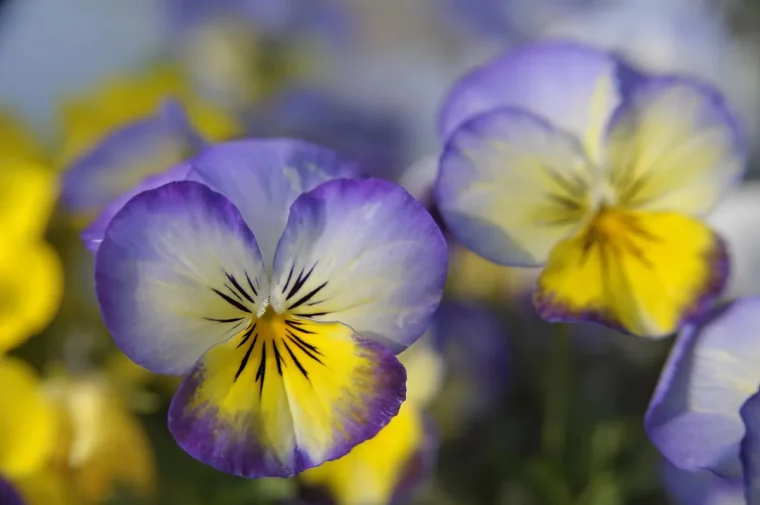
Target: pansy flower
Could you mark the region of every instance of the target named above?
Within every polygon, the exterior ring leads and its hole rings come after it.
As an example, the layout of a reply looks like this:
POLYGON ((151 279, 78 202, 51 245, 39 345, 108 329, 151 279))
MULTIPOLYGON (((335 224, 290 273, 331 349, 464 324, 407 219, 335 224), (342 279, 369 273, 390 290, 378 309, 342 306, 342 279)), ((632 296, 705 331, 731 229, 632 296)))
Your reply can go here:
POLYGON ((58 162, 65 170, 63 177, 62 202, 68 211, 88 222, 106 205, 132 188, 145 178, 160 173, 189 157, 206 141, 226 140, 239 134, 241 128, 233 118, 195 94, 177 68, 164 66, 139 76, 117 77, 103 83, 96 93, 87 94, 87 101, 75 98, 65 101, 62 107, 62 123, 65 133, 58 162))
POLYGON ((729 267, 723 242, 700 219, 741 175, 745 164, 745 143, 740 129, 719 92, 690 78, 646 76, 631 69, 610 54, 572 43, 556 41, 526 46, 469 73, 454 88, 443 105, 439 131, 446 140, 436 192, 440 212, 451 231, 466 246, 492 262, 513 266, 543 266, 534 294, 535 307, 546 321, 592 321, 642 336, 664 336, 674 332, 685 319, 699 312, 723 289, 729 267))
POLYGON ((680 505, 747 505, 744 496, 744 486, 740 479, 736 480, 724 479, 707 470, 694 471, 682 470, 664 460, 660 473, 665 488, 673 502, 680 505))
MULTIPOLYGON (((663 370, 646 415, 645 423, 648 434, 653 443, 672 464, 684 470, 708 470, 723 478, 740 478, 742 474, 740 450, 745 433, 750 434, 742 417, 742 406, 760 389, 760 368, 756 365, 760 359, 760 348, 757 329, 760 324, 760 299, 748 297, 714 309, 695 324, 685 327, 678 337, 663 370)), ((745 417, 756 411, 746 410, 745 417)))
POLYGON ((431 216, 404 189, 383 180, 338 178, 353 173, 353 167, 328 150, 298 141, 276 139, 239 141, 212 146, 191 161, 188 177, 137 194, 113 215, 97 250, 95 270, 96 290, 103 318, 117 345, 135 362, 157 373, 185 376, 169 408, 169 428, 179 445, 192 456, 220 470, 247 477, 288 476, 342 456, 358 444, 376 435, 396 414, 405 396, 405 369, 394 356, 422 335, 439 301, 446 270, 446 243, 431 216))

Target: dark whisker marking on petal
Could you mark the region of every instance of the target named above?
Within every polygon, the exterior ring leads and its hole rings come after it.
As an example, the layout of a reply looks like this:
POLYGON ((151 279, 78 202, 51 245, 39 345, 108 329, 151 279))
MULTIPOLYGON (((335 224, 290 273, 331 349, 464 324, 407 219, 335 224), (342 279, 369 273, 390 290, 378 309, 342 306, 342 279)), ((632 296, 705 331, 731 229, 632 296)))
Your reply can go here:
POLYGON ((231 287, 228 284, 224 283, 223 285, 234 295, 236 299, 243 303, 245 303, 244 301, 236 291, 231 287))
POLYGON ((209 288, 213 291, 228 303, 238 309, 245 312, 251 314, 250 310, 241 303, 227 295, 218 290, 214 288, 209 288))
POLYGON ((245 334, 243 338, 240 343, 235 347, 238 348, 245 344, 245 342, 249 339, 251 335, 254 331, 257 323, 254 323, 254 324, 245 334))
POLYGON ((265 377, 266 363, 267 356, 266 347, 266 341, 262 345, 262 355, 259 366, 256 376, 255 381, 258 382, 261 378, 260 387, 260 398, 262 397, 265 377))
MULTIPOLYGON (((258 296, 258 294, 257 290, 254 286, 249 276, 248 272, 245 272, 245 275, 249 286, 254 294, 254 296, 258 296)), ((258 284, 258 279, 257 282, 258 284)))
POLYGON ((242 295, 251 303, 255 303, 254 300, 242 286, 238 282, 234 276, 226 272, 225 274, 239 292, 242 295))
POLYGON ((580 203, 576 201, 571 198, 553 193, 547 193, 546 196, 549 200, 567 210, 573 211, 574 210, 579 210, 581 207, 580 203))
POLYGON ((288 308, 288 310, 294 309, 307 302, 322 290, 329 283, 326 281, 302 297, 288 308))
POLYGON ((286 296, 286 300, 290 300, 303 286, 308 280, 312 274, 317 264, 316 262, 304 276, 304 270, 302 270, 295 282, 290 291, 286 296))
POLYGON ((315 313, 311 313, 307 314, 301 313, 297 314, 298 316, 308 318, 323 316, 329 314, 329 312, 319 312, 315 313))
POLYGON ((242 318, 244 317, 225 319, 220 319, 214 318, 204 317, 202 318, 208 321, 222 323, 228 323, 237 322, 245 318, 242 318))
POLYGON ((243 358, 235 375, 233 382, 236 382, 238 378, 247 366, 248 361, 255 346, 259 334, 255 334, 254 338, 246 352, 243 358))
POLYGON ((584 193, 587 188, 586 182, 579 178, 576 174, 572 174, 571 178, 569 179, 557 171, 550 167, 542 164, 543 171, 559 186, 567 193, 570 195, 578 195, 584 193))
POLYGON ((293 322, 289 320, 285 320, 285 324, 290 327, 293 331, 297 331, 305 334, 309 334, 313 335, 317 333, 314 332, 303 328, 299 325, 297 325, 293 322))
POLYGON ((293 273, 294 269, 294 265, 291 265, 291 269, 290 270, 285 284, 282 290, 282 294, 284 294, 287 290, 291 280, 293 273))
POLYGON ((288 339, 310 358, 319 363, 324 365, 320 358, 318 357, 302 344, 306 344, 302 340, 294 338, 289 335, 288 339))
POLYGON ((278 373, 281 377, 282 375, 282 371, 283 359, 276 344, 276 341, 273 340, 272 343, 274 350, 275 357, 278 373))
POLYGON ((293 352, 287 342, 288 341, 282 340, 283 344, 296 366, 302 374, 307 380, 310 380, 308 373, 293 352))

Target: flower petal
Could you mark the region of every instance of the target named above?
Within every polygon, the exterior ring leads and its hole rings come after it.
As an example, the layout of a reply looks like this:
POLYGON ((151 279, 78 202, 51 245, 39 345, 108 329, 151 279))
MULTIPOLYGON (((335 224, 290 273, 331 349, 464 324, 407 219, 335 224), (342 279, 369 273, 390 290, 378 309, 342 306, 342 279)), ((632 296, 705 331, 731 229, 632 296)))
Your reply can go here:
POLYGON ((436 195, 439 209, 447 225, 463 244, 488 260, 501 264, 526 266, 543 264, 554 245, 573 231, 587 212, 592 182, 592 171, 580 145, 568 134, 557 129, 538 117, 518 109, 500 109, 481 115, 467 122, 452 135, 442 156, 436 195))
POLYGON ((168 101, 154 116, 128 123, 112 131, 90 150, 75 160, 69 167, 63 177, 62 202, 69 210, 77 214, 90 215, 97 212, 139 183, 145 177, 162 172, 182 161, 194 149, 199 147, 201 143, 178 104, 168 101))
POLYGON ((287 310, 292 313, 322 321, 336 321, 348 325, 361 336, 382 342, 399 352, 422 335, 441 298, 446 273, 447 253, 445 240, 430 214, 400 186, 376 179, 358 180, 341 179, 327 182, 298 198, 292 207, 287 227, 278 246, 274 264, 272 304, 279 311, 287 310))
POLYGON ((354 175, 356 167, 328 149, 301 141, 286 139, 257 139, 231 142, 212 146, 191 162, 203 182, 226 196, 237 206, 246 222, 256 237, 266 266, 270 268, 277 244, 285 228, 290 207, 300 193, 309 191, 328 179, 354 175))
POLYGON ((104 208, 90 225, 81 232, 80 236, 86 248, 96 254, 105 235, 106 230, 113 217, 135 196, 144 191, 157 188, 171 182, 187 180, 192 180, 192 166, 188 163, 183 163, 164 172, 146 177, 138 184, 123 193, 104 208))
POLYGON ((677 213, 643 213, 605 208, 578 234, 559 243, 552 253, 538 280, 534 302, 539 313, 546 321, 592 321, 641 336, 666 336, 676 331, 683 321, 701 312, 723 290, 728 274, 728 260, 724 244, 708 227, 696 220, 677 213))
POLYGON ((0 355, 19 346, 29 338, 43 329, 51 322, 59 307, 63 293, 63 283, 64 279, 63 266, 54 248, 44 242, 32 245, 19 245, 11 250, 4 251, 0 250, 0 291, 3 300, 0 312, 0 355))
POLYGON ((744 404, 741 408, 740 413, 745 426, 746 432, 744 437, 741 442, 741 457, 743 465, 743 476, 744 480, 747 505, 760 505, 760 393, 754 393, 744 404))
POLYGON ((345 455, 356 445, 372 437, 396 415, 405 395, 406 373, 390 350, 381 345, 358 336, 349 327, 336 323, 317 323, 303 319, 267 313, 242 335, 211 349, 184 380, 176 394, 169 411, 169 428, 180 446, 195 458, 222 471, 251 478, 269 476, 286 477, 345 455))
POLYGON ((729 480, 724 479, 707 470, 691 471, 679 469, 665 460, 662 465, 661 473, 663 482, 673 502, 680 505, 747 505, 744 499, 744 490, 741 481, 729 480))
POLYGON ((0 461, 0 474, 10 478, 21 478, 42 469, 48 463, 56 445, 57 421, 56 412, 53 406, 43 394, 40 381, 33 369, 20 359, 7 357, 0 360, 0 381, 3 385, 3 393, 0 397, 0 461))
POLYGON ((607 159, 610 183, 616 191, 620 205, 635 209, 678 211, 698 215, 710 210, 731 185, 737 182, 745 169, 747 150, 744 134, 719 92, 694 80, 679 78, 647 79, 634 88, 614 115, 609 126, 607 159))
POLYGON ((712 311, 694 325, 686 327, 678 337, 662 373, 645 417, 645 425, 650 438, 663 455, 679 468, 690 470, 706 469, 726 478, 740 476, 739 445, 745 430, 740 414, 741 405, 757 391, 760 380, 760 369, 756 366, 760 358, 760 343, 756 337, 760 307, 760 299, 743 299, 712 311))
POLYGON ((0 475, 0 504, 5 505, 24 505, 24 502, 21 497, 17 491, 8 481, 4 479, 0 475))
POLYGON ((181 374, 189 370, 210 347, 229 338, 256 313, 260 304, 259 296, 267 292, 266 277, 256 241, 236 208, 226 198, 196 181, 175 182, 141 193, 128 202, 111 221, 96 258, 95 273, 97 294, 104 320, 116 343, 133 361, 157 373, 181 374))
POLYGON ((492 109, 506 106, 520 108, 542 117, 558 127, 569 132, 582 141, 591 159, 596 162, 607 122, 612 112, 620 102, 621 90, 633 74, 609 54, 590 47, 567 41, 543 41, 512 51, 466 75, 456 85, 443 104, 439 118, 439 133, 442 139, 446 139, 469 118, 492 109))
POLYGON ((431 449, 436 444, 425 444, 425 425, 422 412, 407 401, 401 407, 397 416, 373 438, 355 447, 348 455, 302 473, 299 477, 306 485, 327 489, 335 505, 373 504, 386 504, 391 502, 398 489, 404 481, 405 474, 411 469, 414 459, 420 452, 431 449))
POLYGON ((3 157, 0 161, 0 217, 3 223, 3 240, 0 244, 0 248, 7 246, 15 247, 20 241, 32 241, 42 239, 56 201, 58 189, 55 174, 41 165, 23 160, 3 157))

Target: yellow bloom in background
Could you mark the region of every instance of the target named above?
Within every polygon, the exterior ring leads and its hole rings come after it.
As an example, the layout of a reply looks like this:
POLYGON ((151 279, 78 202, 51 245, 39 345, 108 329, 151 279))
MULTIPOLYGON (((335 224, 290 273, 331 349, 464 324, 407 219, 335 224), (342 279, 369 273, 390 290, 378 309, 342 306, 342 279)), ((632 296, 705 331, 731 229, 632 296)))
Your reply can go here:
POLYGON ((95 505, 106 501, 117 487, 123 485, 143 496, 150 496, 154 488, 155 472, 151 448, 139 422, 125 406, 119 395, 104 378, 93 376, 77 378, 61 376, 43 382, 31 367, 17 358, 6 357, 0 360, 0 381, 4 385, 0 397, 0 473, 16 487, 29 505, 95 505))
POLYGON ((327 490, 337 505, 380 505, 390 503, 412 472, 424 473, 423 464, 415 465, 417 458, 424 458, 424 452, 432 450, 430 438, 426 432, 423 413, 425 408, 436 395, 441 385, 445 368, 443 361, 430 342, 431 336, 427 335, 398 356, 407 371, 407 398, 396 417, 373 438, 357 446, 346 456, 301 473, 299 477, 306 485, 327 490))
POLYGON ((56 252, 44 240, 44 235, 58 195, 57 177, 40 162, 44 157, 42 150, 27 129, 9 115, 0 115, 0 220, 3 224, 3 231, 0 243, 0 355, 21 344, 28 338, 43 329, 53 318, 61 301, 63 282, 62 266, 56 252))
POLYGON ((171 65, 162 65, 143 74, 114 76, 99 83, 92 89, 83 91, 76 96, 65 97, 62 101, 60 111, 62 138, 61 151, 57 159, 57 166, 65 167, 89 150, 115 129, 140 119, 145 119, 154 114, 165 100, 174 99, 183 105, 191 122, 203 137, 213 141, 231 138, 239 133, 239 125, 230 117, 195 93, 179 68, 171 65))

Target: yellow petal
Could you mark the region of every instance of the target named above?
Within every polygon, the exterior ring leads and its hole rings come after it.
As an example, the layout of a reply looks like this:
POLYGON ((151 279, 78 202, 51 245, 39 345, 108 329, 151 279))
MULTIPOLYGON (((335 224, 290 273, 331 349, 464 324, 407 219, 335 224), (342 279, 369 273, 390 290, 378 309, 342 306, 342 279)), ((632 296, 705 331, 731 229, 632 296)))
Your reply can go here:
POLYGON ((25 505, 83 505, 80 500, 75 498, 71 483, 63 473, 55 471, 51 469, 46 469, 17 480, 13 483, 23 497, 25 505))
POLYGON ((399 355, 399 359, 406 369, 407 375, 407 392, 406 401, 414 403, 418 408, 422 408, 429 404, 437 395, 441 388, 445 372, 445 362, 441 354, 434 348, 431 334, 426 334, 399 355))
POLYGON ((0 382, 2 389, 0 396, 0 473, 14 480, 28 476, 42 469, 47 463, 52 454, 56 444, 57 420, 54 407, 43 393, 37 375, 31 367, 19 359, 7 357, 0 360, 0 382))
POLYGON ((65 414, 68 422, 70 444, 68 444, 64 463, 71 476, 71 480, 82 503, 102 503, 114 492, 119 485, 123 485, 143 495, 148 495, 153 491, 155 483, 155 471, 152 451, 147 436, 139 422, 126 406, 115 388, 98 376, 79 379, 59 379, 48 384, 48 391, 65 414))
POLYGON ((52 247, 43 242, 33 246, 18 248, 12 251, 0 251, 0 355, 21 344, 28 338, 45 328, 57 311, 61 300, 63 284, 63 272, 60 260, 52 247))
POLYGON ((347 455, 337 460, 329 462, 300 474, 300 478, 308 485, 327 489, 338 505, 383 505, 390 502, 403 477, 404 472, 417 451, 421 450, 424 440, 424 430, 421 412, 411 403, 405 401, 396 417, 375 437, 357 446, 347 455))
POLYGON ((41 162, 44 158, 43 150, 29 128, 17 118, 5 111, 0 111, 0 159, 7 158, 37 162, 41 162))
POLYGON ((39 240, 42 238, 57 198, 58 187, 54 175, 36 163, 24 160, 4 157, 0 152, 0 220, 3 224, 3 239, 0 243, 0 249, 7 247, 15 247, 19 241, 28 242, 39 240))
POLYGON ((539 313, 548 321, 594 321, 641 336, 665 336, 677 330, 682 321, 700 310, 723 290, 728 272, 728 263, 724 244, 707 226, 688 216, 668 212, 646 213, 603 208, 586 228, 574 236, 559 243, 552 252, 548 262, 538 281, 535 300, 539 313))

